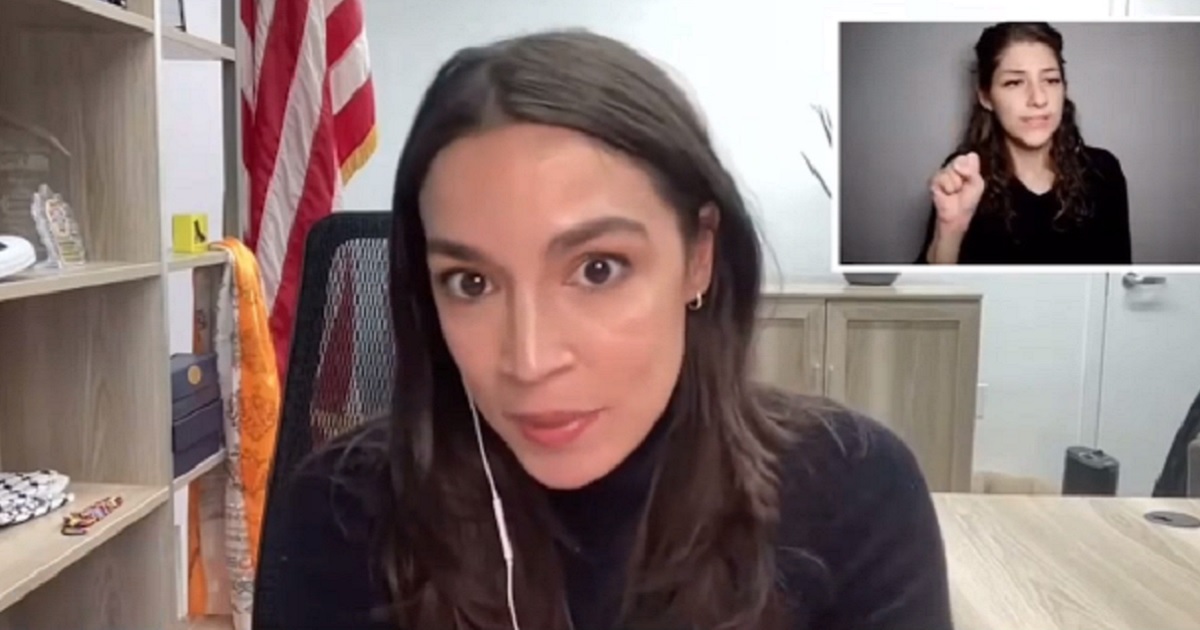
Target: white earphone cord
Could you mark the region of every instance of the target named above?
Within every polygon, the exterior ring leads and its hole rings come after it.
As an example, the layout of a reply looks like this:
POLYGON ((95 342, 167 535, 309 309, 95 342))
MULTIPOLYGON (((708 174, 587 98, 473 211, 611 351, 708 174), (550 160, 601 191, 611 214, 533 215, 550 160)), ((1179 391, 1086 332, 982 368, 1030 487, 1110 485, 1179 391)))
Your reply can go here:
POLYGON ((520 630, 516 612, 514 592, 514 555, 507 528, 502 502, 500 498, 484 445, 480 420, 477 408, 472 397, 464 385, 468 402, 471 412, 481 460, 492 497, 492 505, 506 570, 506 587, 507 603, 513 630, 520 630))

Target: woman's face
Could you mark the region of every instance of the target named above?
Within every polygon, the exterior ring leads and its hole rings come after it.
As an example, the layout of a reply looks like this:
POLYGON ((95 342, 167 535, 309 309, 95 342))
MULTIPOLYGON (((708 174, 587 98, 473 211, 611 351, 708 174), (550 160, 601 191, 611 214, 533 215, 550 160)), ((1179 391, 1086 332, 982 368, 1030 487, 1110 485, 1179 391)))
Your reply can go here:
POLYGON ((704 229, 694 245, 685 244, 676 211, 659 196, 648 174, 633 161, 577 132, 549 126, 515 123, 454 141, 436 157, 422 190, 421 205, 434 296, 444 337, 484 420, 499 434, 531 476, 550 488, 578 488, 610 472, 640 444, 664 410, 680 373, 688 302, 707 289, 711 275, 712 229, 704 229))
POLYGON ((1042 43, 1018 42, 1008 46, 1002 54, 989 89, 979 93, 980 104, 995 113, 1009 140, 1022 148, 1033 150, 1047 147, 1060 124, 1065 97, 1065 87, 1060 66, 1052 48, 1042 43))

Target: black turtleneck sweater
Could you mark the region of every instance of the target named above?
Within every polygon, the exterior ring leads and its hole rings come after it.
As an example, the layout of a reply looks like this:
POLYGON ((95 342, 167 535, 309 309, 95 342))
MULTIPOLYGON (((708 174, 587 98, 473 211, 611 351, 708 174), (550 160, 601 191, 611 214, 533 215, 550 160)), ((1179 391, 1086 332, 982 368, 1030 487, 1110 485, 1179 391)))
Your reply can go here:
MULTIPOLYGON (((835 407, 836 411, 799 442, 782 460, 781 516, 776 547, 780 583, 787 586, 789 599, 799 603, 794 630, 951 630, 945 555, 931 498, 913 455, 900 439, 877 422, 835 407)), ((370 551, 363 532, 370 530, 369 515, 343 493, 335 495, 319 476, 303 475, 287 491, 288 526, 283 540, 273 541, 271 548, 285 560, 275 597, 287 630, 403 630, 372 620, 369 613, 386 604, 386 588, 372 577, 370 551)), ((579 490, 550 492, 550 503, 563 528, 557 533, 571 617, 576 630, 615 630, 624 565, 661 450, 664 431, 658 426, 641 446, 609 475, 579 490)), ((797 398, 797 409, 812 402, 797 398)))

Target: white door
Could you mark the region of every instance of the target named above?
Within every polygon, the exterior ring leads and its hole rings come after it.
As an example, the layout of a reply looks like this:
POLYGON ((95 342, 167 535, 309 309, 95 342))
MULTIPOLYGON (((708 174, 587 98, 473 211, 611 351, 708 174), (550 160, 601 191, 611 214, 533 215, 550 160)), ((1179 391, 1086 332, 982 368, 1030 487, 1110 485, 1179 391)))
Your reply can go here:
MULTIPOLYGON (((1127 284, 1121 274, 1110 274, 1108 278, 1102 372, 1100 379, 1098 421, 1095 428, 1096 444, 1117 457, 1121 464, 1119 494, 1149 496, 1162 468, 1170 445, 1189 406, 1200 390, 1200 276, 1181 275, 1151 276, 1166 279, 1164 284, 1127 284)), ((1113 14, 1143 17, 1164 16, 1200 16, 1200 0, 1113 0, 1113 14)))
POLYGON ((1121 468, 1118 492, 1123 495, 1149 496, 1161 470, 1171 443, 1190 405, 1200 391, 1200 275, 1121 274, 1108 274, 1096 445, 1119 460, 1121 468))

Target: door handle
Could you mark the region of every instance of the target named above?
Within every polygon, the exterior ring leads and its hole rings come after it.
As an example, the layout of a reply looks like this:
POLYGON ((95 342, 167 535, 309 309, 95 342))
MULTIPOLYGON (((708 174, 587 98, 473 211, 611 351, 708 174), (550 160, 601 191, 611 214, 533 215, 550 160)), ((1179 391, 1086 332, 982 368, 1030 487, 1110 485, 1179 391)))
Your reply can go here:
POLYGON ((1140 274, 1131 272, 1123 275, 1122 279, 1122 283, 1125 288, 1130 289, 1148 285, 1164 285, 1168 279, 1164 276, 1144 276, 1140 274))

